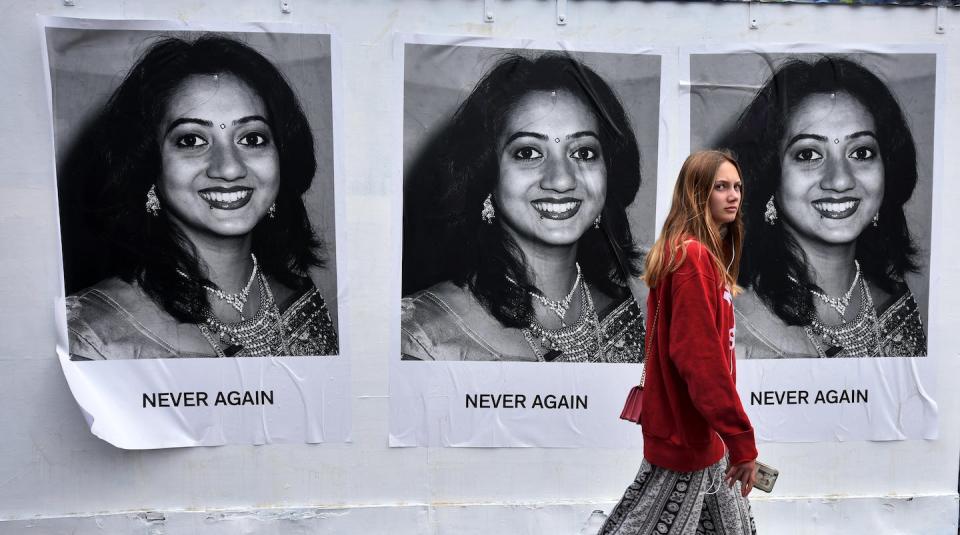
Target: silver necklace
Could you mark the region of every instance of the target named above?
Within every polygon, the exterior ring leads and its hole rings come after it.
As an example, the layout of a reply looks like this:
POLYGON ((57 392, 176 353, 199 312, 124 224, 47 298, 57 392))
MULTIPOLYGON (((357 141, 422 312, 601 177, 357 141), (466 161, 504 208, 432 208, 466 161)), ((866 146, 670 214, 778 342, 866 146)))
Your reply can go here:
POLYGON ((260 273, 257 278, 260 297, 260 306, 252 318, 235 323, 225 323, 216 318, 209 309, 205 313, 205 322, 197 325, 200 331, 219 357, 235 356, 242 351, 244 356, 254 357, 288 355, 290 351, 287 345, 282 318, 274 297, 264 276, 260 273), (227 346, 225 351, 223 344, 227 346))
POLYGON ((203 286, 206 290, 227 303, 238 312, 241 321, 244 320, 243 310, 248 299, 251 288, 253 283, 257 278, 259 272, 257 259, 253 253, 250 254, 253 264, 253 268, 249 279, 245 286, 240 292, 228 294, 219 288, 204 284, 203 286))
POLYGON ((546 329, 532 315, 529 321, 529 326, 521 330, 524 337, 538 361, 554 360, 561 356, 567 361, 578 362, 586 362, 599 350, 601 343, 601 332, 598 318, 586 281, 580 285, 581 303, 581 312, 576 322, 570 326, 563 326, 558 329, 546 329), (552 353, 552 358, 545 358, 552 353))
POLYGON ((834 326, 825 325, 816 317, 812 318, 811 323, 803 328, 805 332, 820 357, 867 357, 880 355, 881 343, 882 338, 879 332, 879 321, 869 289, 865 279, 861 277, 859 282, 861 306, 856 318, 849 322, 844 322, 834 326))
MULTIPOLYGON (((837 312, 842 322, 845 316, 845 311, 849 304, 854 290, 861 278, 861 272, 859 262, 855 259, 855 266, 856 270, 854 278, 851 285, 844 295, 836 297, 830 296, 816 289, 808 289, 810 293, 818 298, 837 312)), ((796 284, 800 284, 793 276, 787 277, 796 284)))
POLYGON ((530 296, 536 299, 547 308, 555 313, 561 321, 561 327, 566 325, 564 320, 567 312, 570 306, 577 289, 581 282, 582 276, 581 269, 578 262, 576 264, 577 274, 574 282, 568 294, 560 300, 551 300, 539 292, 535 292, 529 291, 530 296))

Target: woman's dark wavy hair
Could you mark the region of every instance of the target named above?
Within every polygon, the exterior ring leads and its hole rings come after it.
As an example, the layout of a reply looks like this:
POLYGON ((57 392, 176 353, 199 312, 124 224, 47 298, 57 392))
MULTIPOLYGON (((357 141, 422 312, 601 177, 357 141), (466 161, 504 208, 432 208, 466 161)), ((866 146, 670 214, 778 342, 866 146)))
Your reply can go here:
POLYGON ((759 297, 788 325, 808 325, 815 314, 813 298, 808 289, 819 289, 808 272, 806 254, 780 223, 772 226, 764 221, 765 204, 781 185, 781 145, 789 118, 800 102, 810 95, 820 93, 846 93, 861 103, 873 116, 884 172, 885 191, 879 212, 879 226, 867 226, 857 239, 855 252, 862 271, 869 281, 890 293, 901 292, 905 273, 918 269, 914 259, 917 250, 907 227, 903 206, 911 196, 918 180, 915 144, 900 106, 886 84, 863 66, 842 57, 825 56, 815 61, 790 60, 778 68, 741 115, 736 125, 721 143, 736 153, 743 169, 745 185, 744 214, 746 236, 739 280, 743 287, 752 287, 759 297), (800 283, 791 283, 791 276, 800 283))
POLYGON ((619 298, 628 295, 622 265, 634 276, 639 274, 640 254, 633 241, 626 215, 626 207, 633 201, 640 184, 640 157, 637 143, 624 107, 608 84, 592 70, 567 54, 545 53, 533 59, 516 55, 505 56, 485 75, 455 113, 451 124, 436 137, 433 150, 429 148, 410 172, 405 190, 403 277, 403 294, 408 294, 448 279, 462 288, 466 284, 482 305, 506 327, 525 326, 532 311, 528 290, 533 290, 524 254, 502 226, 500 218, 491 226, 482 221, 480 214, 484 198, 493 191, 499 178, 499 139, 512 110, 520 99, 535 91, 566 91, 582 101, 598 118, 600 143, 607 174, 607 192, 600 229, 590 228, 579 240, 578 257, 585 279, 608 294, 619 298))
POLYGON ((195 39, 165 38, 155 43, 143 54, 111 96, 93 128, 95 147, 83 185, 78 192, 86 221, 99 233, 112 275, 140 284, 147 294, 179 321, 199 323, 209 305, 203 284, 211 284, 189 239, 170 221, 162 207, 159 218, 148 215, 143 207, 148 189, 158 181, 162 171, 159 126, 174 93, 190 75, 233 75, 251 88, 263 100, 279 157, 280 182, 275 218, 263 218, 253 230, 252 247, 264 272, 292 288, 304 287, 309 266, 321 266, 320 245, 308 217, 301 197, 311 185, 315 171, 314 142, 310 126, 289 83, 272 63, 248 45, 220 35, 205 34, 195 39))

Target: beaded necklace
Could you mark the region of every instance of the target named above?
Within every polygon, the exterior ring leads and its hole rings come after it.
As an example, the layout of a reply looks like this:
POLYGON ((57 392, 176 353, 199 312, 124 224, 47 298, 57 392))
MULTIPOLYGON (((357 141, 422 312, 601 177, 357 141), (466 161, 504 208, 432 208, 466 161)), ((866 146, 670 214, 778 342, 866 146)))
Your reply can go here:
POLYGON ((820 357, 865 357, 876 356, 880 355, 881 338, 878 328, 879 320, 865 278, 860 277, 859 282, 861 306, 855 319, 832 326, 825 325, 818 318, 814 317, 809 325, 803 327, 805 332, 820 357))
POLYGON ((570 326, 563 325, 558 329, 548 329, 544 327, 531 315, 528 328, 521 329, 524 337, 539 361, 553 361, 561 355, 572 361, 585 361, 600 349, 600 334, 599 321, 586 280, 580 284, 581 292, 581 312, 576 322, 570 326), (536 342, 539 342, 539 349, 536 342))
POLYGON ((256 357, 289 354, 280 313, 271 290, 263 274, 259 273, 257 278, 260 297, 260 306, 252 318, 233 323, 225 323, 216 318, 209 309, 205 313, 205 323, 198 324, 198 328, 219 357, 234 356, 242 351, 245 356, 256 357))

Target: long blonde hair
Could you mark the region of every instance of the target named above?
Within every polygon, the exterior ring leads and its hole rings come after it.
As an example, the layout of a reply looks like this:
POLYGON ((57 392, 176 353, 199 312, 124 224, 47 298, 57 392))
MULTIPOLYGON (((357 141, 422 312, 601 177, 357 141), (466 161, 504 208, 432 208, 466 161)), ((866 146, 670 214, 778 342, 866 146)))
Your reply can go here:
POLYGON ((646 258, 643 280, 652 289, 667 275, 677 270, 686 257, 685 242, 692 238, 703 244, 712 254, 712 260, 723 277, 723 282, 735 295, 742 290, 736 285, 743 240, 742 210, 738 210, 734 221, 728 224, 725 236, 721 235, 720 227, 714 220, 708 206, 719 167, 725 162, 732 164, 743 179, 741 169, 733 154, 724 150, 707 150, 691 153, 682 166, 675 186, 671 207, 659 236, 646 258))

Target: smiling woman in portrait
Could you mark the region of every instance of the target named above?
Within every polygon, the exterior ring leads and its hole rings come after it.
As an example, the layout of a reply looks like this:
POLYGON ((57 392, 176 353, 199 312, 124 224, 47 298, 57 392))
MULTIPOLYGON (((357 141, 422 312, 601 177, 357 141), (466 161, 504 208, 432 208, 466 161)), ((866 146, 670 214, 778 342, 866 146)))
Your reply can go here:
POLYGON ((626 287, 626 278, 637 274, 640 255, 633 242, 625 212, 640 187, 640 166, 638 146, 623 106, 608 84, 588 67, 566 55, 546 53, 534 58, 508 55, 484 76, 459 108, 442 136, 443 144, 430 158, 432 165, 407 179, 404 201, 404 298, 402 304, 402 357, 410 360, 503 360, 577 362, 639 362, 643 356, 643 316, 626 287))
POLYGON ((155 43, 132 68, 110 99, 94 128, 96 146, 89 158, 90 166, 77 199, 93 232, 106 244, 111 276, 67 298, 70 356, 75 360, 187 357, 326 355, 338 353, 337 336, 324 300, 306 273, 313 266, 321 266, 320 247, 301 199, 313 180, 316 167, 311 129, 290 86, 276 67, 251 47, 224 36, 205 35, 192 41, 168 38, 155 43))
POLYGON ((792 60, 779 67, 743 112, 735 128, 721 143, 736 153, 744 171, 746 239, 739 281, 748 291, 737 302, 737 353, 744 358, 922 356, 926 354, 926 340, 917 304, 903 277, 917 268, 915 246, 906 223, 903 205, 910 199, 918 179, 915 144, 898 102, 882 80, 859 64, 840 57, 826 56, 812 62, 792 60))

